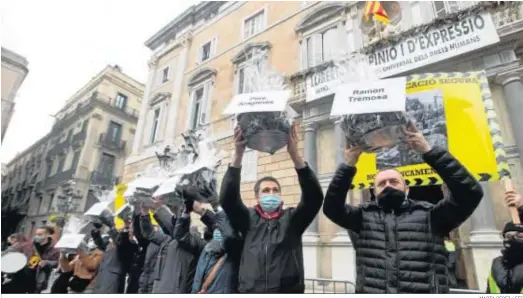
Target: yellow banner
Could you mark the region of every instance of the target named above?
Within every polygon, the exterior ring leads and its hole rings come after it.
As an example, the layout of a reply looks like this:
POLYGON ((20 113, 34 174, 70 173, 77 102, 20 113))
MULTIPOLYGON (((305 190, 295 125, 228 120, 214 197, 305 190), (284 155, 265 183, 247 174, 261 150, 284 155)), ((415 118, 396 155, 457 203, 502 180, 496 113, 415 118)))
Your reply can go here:
MULTIPOLYGON (((114 210, 117 210, 127 203, 124 197, 124 194, 127 189, 127 187, 125 184, 121 184, 116 186, 116 197, 114 201, 114 210)), ((123 220, 119 218, 115 218, 115 225, 117 229, 119 229, 123 228, 124 224, 123 220)), ((152 225, 157 225, 157 223, 153 216, 153 212, 149 212, 151 220, 152 225)))
MULTIPOLYGON (((430 143, 447 149, 480 181, 493 181, 511 177, 507 161, 500 129, 485 72, 481 72, 451 73, 434 73, 408 76, 407 81, 407 114, 409 118, 414 119, 417 127, 425 136, 430 143)), ((373 181, 378 170, 384 168, 395 168, 404 174, 406 182, 411 186, 442 184, 442 180, 427 164, 423 163, 420 156, 408 148, 403 143, 394 148, 378 153, 363 153, 357 165, 358 170, 353 182, 353 187, 359 189, 373 187, 373 181)))

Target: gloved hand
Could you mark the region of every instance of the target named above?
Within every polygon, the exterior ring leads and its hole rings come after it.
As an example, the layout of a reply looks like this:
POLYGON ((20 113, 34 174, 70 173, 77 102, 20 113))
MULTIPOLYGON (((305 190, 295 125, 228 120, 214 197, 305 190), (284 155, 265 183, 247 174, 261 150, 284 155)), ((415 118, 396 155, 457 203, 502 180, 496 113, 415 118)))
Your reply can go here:
POLYGON ((107 226, 111 228, 114 227, 114 216, 109 212, 104 210, 101 215, 100 218, 102 223, 107 226))

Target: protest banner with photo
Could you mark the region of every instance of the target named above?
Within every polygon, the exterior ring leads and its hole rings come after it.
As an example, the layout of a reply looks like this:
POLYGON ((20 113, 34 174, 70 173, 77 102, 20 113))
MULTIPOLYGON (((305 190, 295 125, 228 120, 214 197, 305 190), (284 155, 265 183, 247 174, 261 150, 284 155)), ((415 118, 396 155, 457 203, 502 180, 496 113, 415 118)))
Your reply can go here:
MULTIPOLYGON (((485 72, 475 72, 455 73, 435 73, 408 76, 406 87, 406 116, 413 121, 432 146, 437 146, 447 149, 480 181, 494 181, 510 177, 509 167, 506 160, 504 146, 488 83, 485 72)), ((405 144, 401 143, 391 148, 382 149, 377 153, 363 153, 357 165, 358 170, 353 182, 353 187, 360 189, 373 187, 373 182, 378 169, 394 167, 401 172, 410 186, 416 186, 442 184, 442 180, 428 165, 424 163, 420 155, 407 148, 405 144)))

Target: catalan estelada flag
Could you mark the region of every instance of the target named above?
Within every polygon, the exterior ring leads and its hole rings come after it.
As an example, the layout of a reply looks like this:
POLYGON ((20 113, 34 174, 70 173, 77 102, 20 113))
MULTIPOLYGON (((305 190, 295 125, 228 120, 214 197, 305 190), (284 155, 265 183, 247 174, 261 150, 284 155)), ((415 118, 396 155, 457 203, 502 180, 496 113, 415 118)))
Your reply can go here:
POLYGON ((375 20, 383 23, 388 24, 390 21, 386 12, 383 7, 379 1, 367 1, 364 10, 364 17, 367 22, 373 15, 375 20))

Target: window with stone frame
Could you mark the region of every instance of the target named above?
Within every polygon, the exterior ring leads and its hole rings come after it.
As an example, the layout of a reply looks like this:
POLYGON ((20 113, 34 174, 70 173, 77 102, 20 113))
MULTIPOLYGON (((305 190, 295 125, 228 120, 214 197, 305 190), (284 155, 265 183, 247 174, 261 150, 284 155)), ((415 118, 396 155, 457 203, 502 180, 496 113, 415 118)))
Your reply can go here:
POLYGON ((435 17, 440 18, 444 17, 447 15, 458 12, 459 11, 472 6, 476 4, 479 1, 432 1, 432 5, 434 10, 435 17))
POLYGON ((250 93, 255 92, 254 88, 254 84, 251 80, 255 78, 253 74, 247 72, 254 70, 246 68, 247 64, 251 65, 255 63, 259 69, 263 68, 268 62, 269 50, 271 46, 268 42, 262 42, 260 43, 252 43, 248 44, 233 57, 232 61, 235 67, 234 90, 236 94, 250 93), (257 57, 254 62, 253 57, 257 57))
POLYGON ((265 8, 248 17, 244 20, 243 27, 244 31, 243 32, 243 39, 246 39, 264 30, 266 26, 266 13, 265 8))
POLYGON ((117 93, 117 95, 115 101, 115 106, 119 109, 124 110, 127 104, 127 99, 129 98, 125 95, 121 93, 117 93))
POLYGON ((348 28, 347 19, 348 8, 346 4, 341 2, 326 2, 316 6, 312 10, 299 21, 295 29, 300 39, 300 69, 304 70, 336 59, 347 52, 349 42, 354 48, 354 31, 348 28))
POLYGON ((156 138, 157 138, 159 124, 160 118, 161 108, 157 108, 153 110, 152 119, 152 123, 150 135, 150 143, 153 144, 156 142, 156 138))
POLYGON ((186 126, 186 130, 197 130, 206 125, 211 121, 210 113, 211 111, 212 93, 214 84, 214 80, 217 73, 213 68, 204 67, 194 73, 188 80, 188 87, 190 95, 190 102, 189 111, 186 126))
POLYGON ((217 39, 218 38, 214 38, 210 40, 201 45, 199 50, 198 61, 199 63, 204 62, 208 60, 216 55, 217 39))

